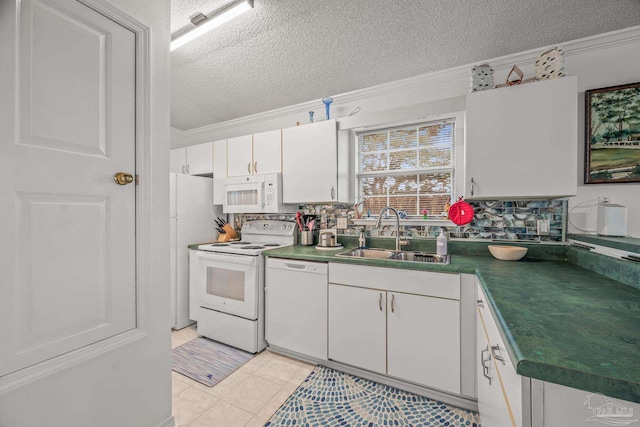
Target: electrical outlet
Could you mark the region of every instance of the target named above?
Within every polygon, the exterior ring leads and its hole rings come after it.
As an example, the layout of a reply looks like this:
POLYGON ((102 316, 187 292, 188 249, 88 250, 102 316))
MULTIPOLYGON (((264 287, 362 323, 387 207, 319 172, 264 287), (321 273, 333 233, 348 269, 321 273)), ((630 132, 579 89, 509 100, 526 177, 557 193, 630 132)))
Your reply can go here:
POLYGON ((537 234, 540 235, 548 235, 549 233, 550 225, 550 221, 547 219, 538 219, 537 222, 537 234))
POLYGON ((597 202, 600 203, 609 203, 610 201, 610 200, 609 196, 598 196, 597 198, 597 202))
POLYGON ((337 228, 340 229, 347 229, 347 217, 338 217, 337 220, 337 228))

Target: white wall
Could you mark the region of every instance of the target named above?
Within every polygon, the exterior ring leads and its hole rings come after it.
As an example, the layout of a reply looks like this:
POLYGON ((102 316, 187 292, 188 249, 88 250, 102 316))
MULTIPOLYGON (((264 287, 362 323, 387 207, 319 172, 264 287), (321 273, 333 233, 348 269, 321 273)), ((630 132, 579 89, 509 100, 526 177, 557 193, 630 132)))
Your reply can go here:
MULTIPOLYGON (((633 237, 640 237, 640 184, 614 184, 584 185, 584 90, 639 81, 640 57, 640 26, 627 29, 579 40, 560 43, 566 50, 566 75, 578 75, 579 93, 578 154, 578 195, 569 199, 569 208, 602 195, 610 196, 611 202, 625 205, 628 209, 628 234, 633 237)), ((388 117, 411 119, 425 117, 434 101, 462 96, 468 93, 470 84, 470 68, 474 64, 470 64, 336 96, 331 108, 332 118, 337 118, 341 129, 355 127, 388 117), (347 117, 358 106, 362 110, 352 117, 347 117)), ((314 110, 316 122, 324 118, 324 105, 318 100, 183 132, 180 139, 171 143, 173 148, 274 129, 308 123, 308 112, 314 110)), ((547 46, 543 46, 538 49, 497 58, 480 61, 476 63, 488 62, 494 67, 496 83, 503 83, 513 64, 518 65, 525 73, 525 78, 534 76, 534 61, 547 46)), ((570 218, 577 226, 590 230, 596 229, 596 208, 587 203, 574 210, 570 218)), ((570 225, 569 232, 581 232, 570 225)), ((544 174, 544 165, 540 165, 540 171, 544 174)))
MULTIPOLYGON (((139 286, 138 327, 130 342, 109 348, 91 358, 76 361, 73 354, 61 356, 64 369, 54 368, 25 377, 18 381, 6 381, 0 376, 0 426, 129 426, 133 427, 174 426, 171 414, 171 362, 169 312, 169 204, 168 159, 169 137, 169 46, 170 0, 83 0, 92 5, 112 5, 149 29, 150 59, 143 68, 148 69, 151 77, 147 93, 149 104, 145 109, 149 118, 149 145, 145 144, 141 173, 145 181, 140 183, 144 200, 139 205, 148 215, 142 228, 150 231, 139 241, 138 255, 146 261, 140 264, 139 277, 143 277, 145 286, 139 286)), ((0 50, 8 56, 12 53, 11 46, 15 46, 15 18, 21 1, 0 1, 0 34, 6 42, 0 50)), ((1 76, 5 82, 15 77, 8 73, 1 76)), ((17 69, 8 60, 9 69, 17 69)))

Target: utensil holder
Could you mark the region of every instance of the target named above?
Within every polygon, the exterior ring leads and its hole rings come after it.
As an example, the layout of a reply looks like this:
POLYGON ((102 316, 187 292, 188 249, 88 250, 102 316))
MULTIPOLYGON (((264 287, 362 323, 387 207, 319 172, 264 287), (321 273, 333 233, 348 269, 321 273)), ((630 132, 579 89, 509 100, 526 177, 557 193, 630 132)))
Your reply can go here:
POLYGON ((300 234, 300 245, 307 246, 313 245, 314 243, 313 244, 314 237, 312 229, 311 231, 301 231, 300 234))
POLYGON ((227 236, 228 234, 229 239, 237 239, 238 237, 238 235, 230 224, 225 224, 223 227, 223 228, 226 232, 227 236))

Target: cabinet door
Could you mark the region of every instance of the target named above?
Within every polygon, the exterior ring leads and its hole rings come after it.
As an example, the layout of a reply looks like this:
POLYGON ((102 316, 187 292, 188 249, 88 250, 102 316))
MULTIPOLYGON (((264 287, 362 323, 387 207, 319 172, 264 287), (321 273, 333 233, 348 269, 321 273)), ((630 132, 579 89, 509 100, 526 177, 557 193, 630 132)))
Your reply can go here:
POLYGON ((240 136, 242 137, 229 138, 227 141, 227 169, 228 177, 243 176, 249 175, 253 173, 252 135, 240 136))
POLYGON ((336 361, 383 374, 386 374, 386 293, 382 291, 331 284, 329 284, 329 358, 336 361))
POLYGON ((282 131, 279 129, 273 131, 258 133, 253 135, 253 174, 276 173, 281 172, 282 147, 282 131))
POLYGON ((476 360, 478 364, 476 368, 478 408, 483 425, 497 425, 497 418, 499 415, 495 408, 492 408, 491 401, 492 385, 495 390, 497 378, 495 378, 495 372, 490 351, 490 347, 480 312, 480 307, 478 307, 476 327, 476 360))
POLYGON ((179 148, 170 150, 170 173, 186 173, 186 148, 179 148))
POLYGON ((577 77, 565 77, 556 79, 467 94, 466 106, 465 175, 465 197, 471 199, 545 197, 559 197, 575 195, 577 191, 577 77))
POLYGON ((460 301, 394 292, 388 292, 387 299, 388 330, 387 334, 388 374, 402 379, 459 394, 460 390, 460 301))
POLYGON ((327 297, 328 289, 327 264, 289 260, 275 260, 268 257, 266 273, 266 338, 269 344, 293 351, 322 360, 327 360, 327 297))
POLYGON ((213 173, 213 143, 210 142, 186 147, 187 163, 187 173, 191 175, 205 175, 213 173))
POLYGON ((504 375, 500 375, 498 371, 506 367, 496 356, 503 357, 508 364, 509 358, 501 344, 501 339, 496 339, 497 326, 488 307, 488 301, 478 285, 477 330, 478 356, 479 364, 477 372, 478 384, 478 406, 483 425, 500 426, 509 426, 514 427, 522 425, 521 393, 520 383, 517 390, 511 389, 510 395, 504 387, 504 375), (496 350, 495 345, 502 348, 502 352, 496 350))
POLYGON ((283 129, 282 134, 282 168, 283 190, 283 203, 333 202, 337 200, 337 131, 335 119, 312 124, 283 129))
POLYGON ((214 179, 213 186, 213 203, 217 205, 223 204, 223 179, 227 177, 227 140, 213 141, 213 175, 214 179))

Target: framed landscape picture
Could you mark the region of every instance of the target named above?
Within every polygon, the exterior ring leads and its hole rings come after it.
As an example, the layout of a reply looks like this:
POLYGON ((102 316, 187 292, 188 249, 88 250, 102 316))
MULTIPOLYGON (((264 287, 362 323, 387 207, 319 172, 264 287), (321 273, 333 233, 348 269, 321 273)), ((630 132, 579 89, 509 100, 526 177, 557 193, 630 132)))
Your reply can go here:
POLYGON ((589 90, 585 93, 586 111, 585 184, 612 183, 623 183, 640 182, 640 82, 632 84, 589 90))

